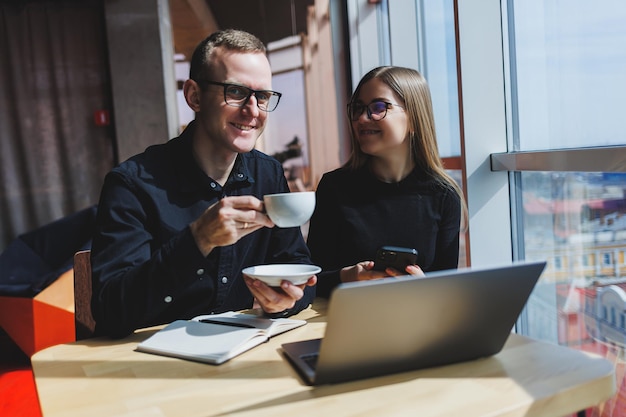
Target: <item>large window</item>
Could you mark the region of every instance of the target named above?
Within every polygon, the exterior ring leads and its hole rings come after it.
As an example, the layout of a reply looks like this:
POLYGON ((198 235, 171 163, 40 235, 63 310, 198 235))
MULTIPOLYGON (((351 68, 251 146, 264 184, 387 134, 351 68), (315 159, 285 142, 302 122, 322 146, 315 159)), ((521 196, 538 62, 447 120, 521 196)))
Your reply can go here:
POLYGON ((350 0, 348 9, 349 21, 354 23, 349 25, 350 52, 352 71, 353 89, 361 77, 372 68, 382 65, 396 65, 414 68, 421 72, 428 81, 432 96, 440 152, 443 157, 457 157, 461 154, 460 145, 459 94, 458 85, 453 0, 448 0, 435 2, 424 0, 381 0, 378 5, 370 4, 365 0, 350 0))
POLYGON ((622 0, 571 0, 564 2, 537 0, 518 0, 510 2, 509 13, 511 57, 514 76, 513 85, 518 130, 515 134, 519 141, 514 150, 535 150, 624 144, 624 100, 626 92, 626 3, 622 0))
MULTIPOLYGON (((381 0, 374 10, 367 0, 349 0, 350 46, 353 80, 374 64, 414 65, 427 75, 433 91, 438 130, 447 118, 462 117, 459 130, 453 121, 440 132, 440 141, 455 139, 447 131, 461 130, 465 182, 470 213, 468 265, 477 266, 506 263, 516 259, 545 260, 549 263, 518 324, 517 331, 545 340, 607 355, 620 366, 626 341, 626 163, 626 131, 623 127, 626 80, 626 1, 614 0, 556 2, 540 0, 479 0, 432 2, 416 0, 381 0), (463 85, 457 96, 451 100, 454 74, 458 68, 463 85), (462 112, 451 111, 458 96, 462 112), (450 62, 453 55, 461 61, 450 62)), ((593 415, 611 416, 624 415, 626 408, 626 390, 618 372, 620 394, 602 410, 595 410, 593 415)), ((457 150, 440 142, 443 156, 454 155, 457 150)))
POLYGON ((459 95, 457 76, 456 48, 453 3, 451 0, 434 2, 422 0, 418 2, 418 10, 420 42, 418 48, 420 59, 419 69, 428 81, 432 93, 439 148, 440 154, 444 157, 460 156, 459 95))
MULTIPOLYGON (((520 331, 533 337, 605 355, 620 364, 626 344, 625 314, 626 310, 626 182, 624 148, 626 137, 623 127, 626 75, 626 3, 614 0, 553 2, 538 0, 509 0, 503 14, 508 24, 508 75, 509 100, 508 119, 512 122, 508 134, 508 156, 518 160, 511 167, 511 205, 514 209, 512 236, 516 237, 515 256, 529 260, 547 259, 548 265, 527 306, 520 331), (544 151, 517 155, 510 151, 544 151)), ((622 415, 626 407, 626 387, 617 372, 619 393, 604 410, 595 410, 593 415, 612 416, 622 415)))

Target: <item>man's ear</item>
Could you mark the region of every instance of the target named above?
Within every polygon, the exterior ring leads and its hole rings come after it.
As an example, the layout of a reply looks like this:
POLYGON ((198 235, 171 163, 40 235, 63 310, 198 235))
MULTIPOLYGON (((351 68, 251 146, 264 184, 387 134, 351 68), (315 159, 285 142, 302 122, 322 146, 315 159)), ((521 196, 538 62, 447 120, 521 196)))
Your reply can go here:
POLYGON ((190 108, 195 112, 200 112, 200 102, 201 90, 199 84, 193 80, 189 79, 184 82, 183 87, 184 96, 187 103, 190 108))

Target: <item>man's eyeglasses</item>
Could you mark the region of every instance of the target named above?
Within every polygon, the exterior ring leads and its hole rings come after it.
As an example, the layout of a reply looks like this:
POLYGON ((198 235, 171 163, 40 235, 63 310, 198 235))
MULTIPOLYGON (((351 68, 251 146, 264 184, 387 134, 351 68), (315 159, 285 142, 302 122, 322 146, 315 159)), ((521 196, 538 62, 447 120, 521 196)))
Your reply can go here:
POLYGON ((392 106, 397 106, 403 109, 403 107, 397 104, 383 101, 381 100, 373 101, 366 105, 362 103, 348 103, 348 116, 351 121, 357 121, 363 112, 365 110, 369 119, 374 121, 378 121, 383 119, 386 115, 388 109, 392 106))
POLYGON ((245 86, 234 84, 217 82, 208 80, 198 80, 197 82, 201 84, 206 84, 222 86, 223 87, 224 99, 227 105, 235 107, 242 107, 246 105, 253 94, 256 99, 258 108, 263 111, 270 112, 275 110, 279 102, 282 95, 281 93, 269 90, 254 90, 245 86))

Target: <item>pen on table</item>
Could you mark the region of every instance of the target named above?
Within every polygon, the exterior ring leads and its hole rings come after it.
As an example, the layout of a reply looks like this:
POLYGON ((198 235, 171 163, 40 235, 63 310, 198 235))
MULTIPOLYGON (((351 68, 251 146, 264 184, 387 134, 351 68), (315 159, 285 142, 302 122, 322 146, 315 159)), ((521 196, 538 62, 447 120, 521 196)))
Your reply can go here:
POLYGON ((237 322, 227 321, 218 320, 214 319, 201 319, 200 322, 205 323, 213 324, 217 324, 235 327, 248 328, 257 328, 254 326, 249 324, 237 322))

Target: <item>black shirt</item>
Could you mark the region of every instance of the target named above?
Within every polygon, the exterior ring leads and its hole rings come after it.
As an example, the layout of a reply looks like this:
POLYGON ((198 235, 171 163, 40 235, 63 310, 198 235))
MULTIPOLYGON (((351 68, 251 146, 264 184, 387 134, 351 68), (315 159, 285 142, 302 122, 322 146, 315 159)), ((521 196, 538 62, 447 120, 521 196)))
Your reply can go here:
MULTIPOLYGON (((93 288, 92 309, 96 323, 96 332, 117 337, 124 336, 138 328, 191 318, 196 315, 252 308, 253 297, 245 284, 241 272, 243 268, 254 265, 276 263, 310 263, 309 253, 299 228, 263 228, 244 237, 232 245, 216 248, 205 258, 196 246, 189 227, 207 208, 225 196, 252 195, 260 199, 266 194, 289 191, 282 167, 278 161, 256 150, 238 156, 224 188, 207 176, 196 163, 192 153, 192 133, 195 126, 192 122, 182 135, 164 144, 154 145, 115 168, 106 176, 99 203, 92 252, 93 288)), ((288 314, 296 313, 309 305, 315 295, 314 288, 306 287, 304 296, 288 314)))
POLYGON ((340 283, 339 272, 341 268, 363 261, 374 260, 378 247, 385 245, 398 246, 416 249, 419 253, 417 263, 424 272, 457 268, 458 264, 461 206, 458 194, 449 186, 436 181, 416 169, 400 182, 386 183, 377 179, 366 166, 356 170, 341 168, 325 174, 318 185, 316 193, 316 208, 310 222, 308 242, 313 262, 324 270, 318 275, 317 294, 328 298, 333 288, 340 283))

